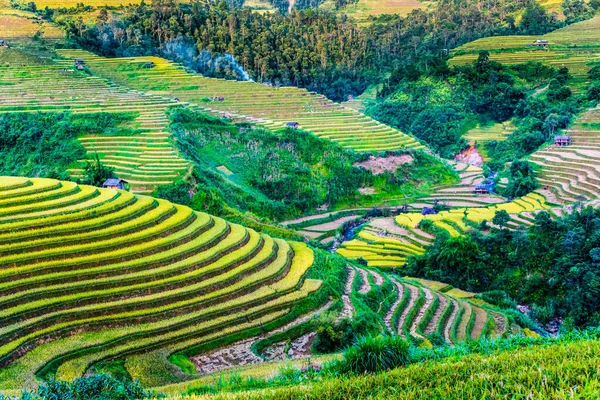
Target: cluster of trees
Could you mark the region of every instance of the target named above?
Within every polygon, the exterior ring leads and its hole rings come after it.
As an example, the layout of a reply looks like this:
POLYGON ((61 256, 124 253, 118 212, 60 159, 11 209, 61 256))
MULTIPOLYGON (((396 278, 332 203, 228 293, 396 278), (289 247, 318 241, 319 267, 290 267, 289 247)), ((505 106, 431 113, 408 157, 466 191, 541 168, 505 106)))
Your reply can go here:
MULTIPOLYGON (((554 220, 547 212, 541 212, 535 216, 535 224, 528 229, 521 227, 515 230, 492 228, 489 232, 486 223, 462 236, 452 237, 441 232, 425 255, 411 259, 405 273, 443 281, 468 289, 479 291, 493 291, 489 299, 511 299, 534 306, 532 315, 544 323, 555 317, 568 318, 577 326, 598 326, 600 322, 600 210, 589 207, 583 208, 576 207, 575 212, 554 220)), ((502 226, 506 225, 508 215, 498 214, 494 219, 495 224, 502 226)), ((510 305, 510 301, 501 301, 510 305)))
MULTIPOLYGON (((178 60, 197 68, 197 57, 207 50, 213 57, 231 54, 254 80, 275 84, 300 86, 322 93, 335 100, 344 100, 347 96, 361 93, 369 83, 378 82, 387 72, 400 65, 417 64, 427 68, 448 49, 478 38, 498 34, 520 34, 535 31, 546 32, 561 26, 562 22, 551 16, 533 0, 521 1, 469 0, 458 2, 451 0, 440 0, 430 9, 416 9, 408 17, 386 16, 375 19, 369 26, 360 27, 346 16, 311 8, 305 10, 271 14, 261 14, 229 6, 226 2, 215 3, 194 1, 189 4, 167 0, 158 0, 149 5, 144 2, 127 7, 120 15, 100 14, 95 25, 88 25, 78 17, 60 19, 70 39, 82 46, 107 56, 163 54, 173 41, 184 41, 192 45, 194 52, 181 48, 178 60), (509 15, 525 10, 525 18, 517 24, 509 15)), ((294 2, 309 7, 316 5, 310 2, 294 2)), ((216 72, 204 68, 203 73, 210 75, 216 72)), ((284 11, 287 6, 283 3, 279 8, 284 11)))
POLYGON ((434 150, 450 159, 467 144, 461 135, 476 121, 483 123, 490 121, 501 123, 516 117, 518 129, 508 142, 492 143, 488 150, 491 156, 500 164, 522 156, 534 150, 559 128, 566 126, 575 112, 579 110, 577 101, 565 85, 569 77, 567 68, 557 70, 537 62, 529 62, 521 65, 507 66, 489 59, 489 52, 482 51, 472 65, 449 67, 444 59, 439 59, 426 70, 415 65, 410 65, 394 72, 379 94, 379 101, 368 110, 375 118, 413 134, 431 145, 434 150), (548 88, 543 96, 528 96, 533 89, 548 84, 548 88))
POLYGON ((72 115, 60 113, 8 113, 0 115, 0 175, 38 177, 47 177, 59 179, 70 179, 66 169, 79 159, 84 158, 86 154, 85 150, 77 140, 77 136, 80 132, 72 115))

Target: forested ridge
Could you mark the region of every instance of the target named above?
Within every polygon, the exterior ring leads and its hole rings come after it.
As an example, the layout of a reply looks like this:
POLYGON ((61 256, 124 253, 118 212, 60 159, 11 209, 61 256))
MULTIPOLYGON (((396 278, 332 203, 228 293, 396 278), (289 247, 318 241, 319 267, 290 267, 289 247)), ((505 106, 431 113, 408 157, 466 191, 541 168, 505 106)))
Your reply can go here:
MULTIPOLYGON (((446 56, 449 49, 481 37, 503 34, 541 34, 565 25, 533 0, 504 2, 471 0, 464 1, 440 0, 430 9, 413 11, 406 17, 382 16, 365 26, 359 26, 345 15, 326 12, 318 9, 294 10, 287 15, 255 12, 230 6, 225 3, 177 3, 172 0, 158 0, 151 3, 128 6, 118 16, 102 9, 93 25, 75 16, 60 20, 70 39, 79 45, 107 56, 129 56, 157 54, 179 61, 206 75, 243 79, 248 78, 277 85, 294 85, 317 91, 335 100, 344 100, 347 96, 361 93, 368 84, 379 82, 387 73, 401 66, 415 63, 427 69, 438 59, 446 56), (521 20, 516 24, 514 13, 523 13, 521 20)), ((593 15, 593 9, 586 5, 575 16, 581 19, 593 15)), ((45 10, 47 18, 55 13, 45 10)))

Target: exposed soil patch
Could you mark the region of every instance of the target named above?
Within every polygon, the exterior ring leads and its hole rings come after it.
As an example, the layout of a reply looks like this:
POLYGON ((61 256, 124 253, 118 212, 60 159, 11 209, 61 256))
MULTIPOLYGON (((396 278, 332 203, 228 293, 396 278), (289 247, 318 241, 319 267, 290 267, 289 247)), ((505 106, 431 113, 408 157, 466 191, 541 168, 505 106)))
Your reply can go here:
POLYGON ((450 299, 452 306, 452 312, 450 316, 446 322, 444 329, 444 337, 447 343, 453 344, 452 335, 452 328, 454 325, 456 319, 459 312, 460 308, 457 301, 453 299, 450 299))
POLYGON ((352 317, 354 313, 354 308, 352 302, 350 298, 350 294, 352 290, 352 285, 355 278, 356 270, 347 265, 348 273, 348 277, 344 289, 344 293, 342 296, 343 303, 343 307, 341 312, 339 316, 340 319, 348 317, 352 317))
POLYGON ((413 162, 414 158, 410 155, 406 155, 394 156, 382 157, 378 157, 370 156, 369 159, 360 163, 355 163, 354 166, 365 168, 373 173, 373 175, 377 175, 382 174, 386 172, 395 172, 397 168, 401 165, 413 162))
POLYGON ((470 143, 470 148, 462 151, 455 157, 455 161, 466 163, 476 166, 483 166, 483 157, 479 153, 473 142, 470 143))
POLYGON ((372 187, 363 187, 365 188, 360 188, 358 189, 361 195, 374 195, 376 192, 374 188, 372 187))
MULTIPOLYGON (((401 302, 403 297, 403 293, 404 289, 400 283, 394 280, 393 279, 393 283, 395 284, 397 292, 398 292, 398 297, 384 317, 384 321, 389 330, 392 331, 394 330, 391 324, 392 322, 393 315, 397 308, 401 302)), ((393 332, 396 333, 398 332, 393 332)))

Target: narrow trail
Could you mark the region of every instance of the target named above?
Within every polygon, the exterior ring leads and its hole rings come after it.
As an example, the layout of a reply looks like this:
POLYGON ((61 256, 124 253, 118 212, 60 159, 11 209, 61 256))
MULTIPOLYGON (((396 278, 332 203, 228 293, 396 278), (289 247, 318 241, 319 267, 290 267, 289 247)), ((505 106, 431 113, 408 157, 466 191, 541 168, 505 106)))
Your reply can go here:
POLYGON ((404 332, 402 328, 404 324, 406 318, 408 314, 415 304, 419 295, 419 290, 417 287, 410 285, 404 285, 404 287, 408 289, 410 293, 410 298, 408 304, 402 312, 398 319, 397 328, 396 326, 397 332, 400 336, 405 337, 404 332))
POLYGON ((454 344, 452 337, 452 328, 455 322, 459 312, 460 308, 458 302, 454 299, 450 299, 452 308, 452 312, 448 319, 444 328, 444 337, 447 343, 454 344))
POLYGON ((446 308, 448 304, 448 299, 444 296, 439 293, 435 292, 435 296, 437 297, 439 302, 436 311, 424 330, 424 334, 428 335, 436 332, 440 319, 446 308))
POLYGON ((410 333, 414 336, 420 338, 424 337, 419 333, 417 331, 418 326, 425 317, 427 311, 432 305, 434 298, 434 296, 430 290, 426 288, 422 288, 425 296, 425 301, 423 305, 419 310, 411 325, 410 329, 410 333))
POLYGON ((384 282, 383 276, 374 271, 370 270, 368 270, 369 273, 373 278, 375 282, 375 285, 380 286, 382 286, 384 282))
POLYGON ((481 335, 488 318, 487 312, 479 307, 473 306, 473 309, 475 313, 475 322, 473 328, 471 332, 471 339, 478 339, 481 335))
POLYGON ((350 298, 350 294, 352 291, 352 284, 355 278, 356 271, 353 267, 347 266, 348 272, 348 277, 344 289, 344 294, 342 295, 343 307, 338 319, 340 319, 348 317, 352 317, 354 313, 354 306, 353 306, 350 298))
POLYGON ((466 329, 472 314, 472 309, 469 303, 465 302, 463 302, 463 303, 465 310, 462 316, 462 318, 459 325, 457 329, 457 340, 462 341, 466 340, 467 336, 466 329))
POLYGON ((359 293, 364 294, 368 293, 371 289, 371 285, 368 278, 369 277, 369 273, 365 270, 363 269, 357 268, 358 272, 361 276, 362 284, 359 290, 359 293))
POLYGON ((395 284, 396 290, 398 293, 398 297, 384 317, 384 321, 389 330, 393 332, 392 321, 393 315, 402 300, 404 292, 403 286, 396 280, 391 281, 395 284))

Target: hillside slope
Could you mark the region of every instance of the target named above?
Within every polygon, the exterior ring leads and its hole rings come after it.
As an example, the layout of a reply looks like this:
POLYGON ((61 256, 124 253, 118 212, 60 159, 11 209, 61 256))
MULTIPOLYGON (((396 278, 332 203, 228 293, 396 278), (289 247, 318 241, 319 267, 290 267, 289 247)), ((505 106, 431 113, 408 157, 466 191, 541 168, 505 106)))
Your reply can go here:
MULTIPOLYGON (((71 379, 81 375, 93 364, 102 360, 121 358, 164 348, 166 353, 157 354, 151 365, 159 369, 169 364, 165 357, 180 351, 193 352, 192 348, 216 340, 226 340, 229 335, 242 336, 264 326, 273 328, 296 317, 294 307, 320 288, 321 282, 303 278, 313 263, 313 252, 304 245, 272 238, 212 216, 161 200, 55 180, 1 177, 0 182, 0 296, 0 389, 17 389, 35 384, 37 375, 71 379)), ((153 372, 144 370, 142 376, 153 372)))
POLYGON ((360 151, 395 150, 407 148, 424 148, 415 139, 350 108, 346 108, 329 100, 323 96, 293 87, 275 87, 248 81, 236 81, 204 77, 189 72, 179 65, 158 57, 140 57, 109 59, 79 50, 60 50, 59 54, 68 59, 64 65, 71 64, 75 58, 83 58, 93 73, 136 90, 142 90, 150 94, 168 96, 221 116, 258 123, 271 128, 282 128, 289 122, 297 122, 302 129, 309 131, 320 137, 329 139, 345 147, 360 151), (151 68, 145 68, 146 62, 152 62, 155 66, 151 68))
POLYGON ((330 379, 289 387, 191 397, 195 400, 206 399, 339 399, 359 398, 380 399, 440 399, 523 398, 570 398, 591 399, 596 398, 600 387, 600 377, 597 367, 597 360, 600 355, 600 344, 593 340, 545 346, 533 346, 523 349, 502 352, 486 356, 478 355, 421 363, 379 374, 355 376, 338 379, 330 379))

